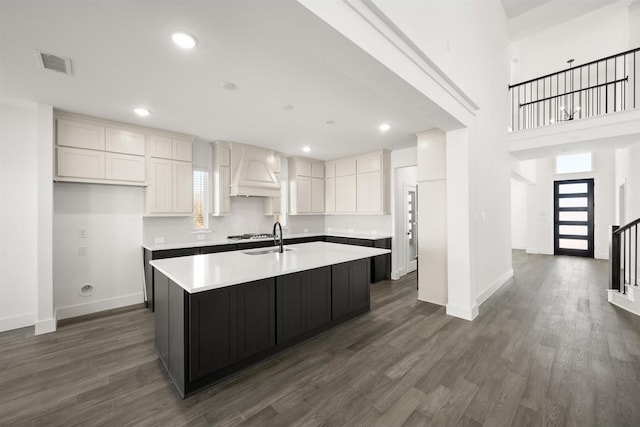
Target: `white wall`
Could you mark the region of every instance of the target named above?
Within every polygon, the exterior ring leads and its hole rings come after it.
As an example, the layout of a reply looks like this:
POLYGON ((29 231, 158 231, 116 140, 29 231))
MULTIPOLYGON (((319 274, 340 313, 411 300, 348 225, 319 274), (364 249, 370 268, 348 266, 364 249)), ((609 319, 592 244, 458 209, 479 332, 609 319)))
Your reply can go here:
POLYGON ((132 304, 143 302, 142 259, 142 221, 144 197, 144 189, 140 187, 66 183, 56 183, 54 187, 53 251, 54 255, 53 264, 54 302, 58 319, 66 318, 132 304), (95 293, 90 296, 80 296, 80 288, 86 284, 94 285, 95 293), (86 248, 86 255, 78 254, 82 247, 86 248), (80 237, 81 229, 86 233, 86 237, 80 237))
MULTIPOLYGON (((619 205, 618 191, 617 190, 620 184, 625 184, 625 208, 624 217, 626 224, 640 218, 640 168, 637 166, 640 165, 640 141, 633 144, 627 148, 616 150, 615 158, 616 170, 615 183, 616 201, 616 209, 619 205)), ((614 225, 625 225, 618 223, 618 215, 616 210, 615 220, 614 225)))
POLYGON ((37 228, 38 223, 37 208, 37 113, 35 109, 17 106, 0 105, 0 331, 33 325, 36 321, 37 303, 37 267, 38 251, 37 228))
POLYGON ((593 152, 593 172, 573 174, 555 174, 555 158, 537 159, 537 181, 535 185, 529 186, 528 203, 529 209, 528 224, 527 253, 553 254, 554 250, 554 217, 553 182, 559 180, 594 178, 594 201, 595 205, 594 218, 594 257, 601 259, 608 259, 610 226, 616 222, 615 217, 616 188, 615 183, 615 155, 613 149, 593 152))
POLYGON ((527 219, 528 215, 527 196, 528 185, 516 179, 511 178, 511 245, 512 249, 517 249, 524 250, 527 246, 527 219))
POLYGON ((514 65, 513 83, 526 80, 568 68, 567 59, 575 59, 574 66, 625 51, 636 46, 629 46, 629 32, 628 7, 625 2, 618 2, 613 4, 552 27, 516 41, 512 44, 513 54, 517 61, 514 65))

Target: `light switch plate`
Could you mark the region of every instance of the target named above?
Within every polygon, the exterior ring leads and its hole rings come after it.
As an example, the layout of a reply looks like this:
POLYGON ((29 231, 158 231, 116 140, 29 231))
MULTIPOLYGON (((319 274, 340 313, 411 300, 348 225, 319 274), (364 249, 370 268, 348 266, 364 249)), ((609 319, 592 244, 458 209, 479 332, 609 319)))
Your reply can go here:
POLYGON ((199 241, 205 240, 205 235, 203 234, 197 234, 196 237, 197 240, 201 240, 199 241))

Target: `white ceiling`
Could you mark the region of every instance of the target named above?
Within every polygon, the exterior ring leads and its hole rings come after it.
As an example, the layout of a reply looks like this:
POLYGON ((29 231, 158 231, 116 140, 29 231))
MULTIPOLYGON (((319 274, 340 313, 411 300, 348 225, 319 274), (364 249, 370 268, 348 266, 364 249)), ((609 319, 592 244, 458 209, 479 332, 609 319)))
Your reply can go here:
POLYGON ((303 154, 300 150, 304 144, 313 147, 309 157, 328 159, 384 148, 393 149, 415 145, 415 133, 438 126, 445 130, 460 127, 457 122, 408 84, 350 42, 294 0, 127 1, 123 0, 0 0, 0 101, 46 103, 63 110, 191 134, 208 141, 219 139, 236 141, 273 148, 287 154, 303 154), (37 65, 34 48, 72 58, 74 75, 68 76, 40 69, 37 65), (196 35, 199 43, 193 51, 181 51, 170 42, 169 32, 174 29, 184 29, 196 35), (148 118, 139 118, 131 112, 136 106, 145 106, 153 112, 148 118), (384 121, 393 125, 389 132, 381 134, 376 127, 384 121), (220 88, 225 80, 235 83, 238 90, 230 91, 220 88), (293 104, 294 110, 286 111, 281 108, 285 104, 293 104), (324 123, 328 120, 336 120, 332 126, 324 123))
POLYGON ((511 19, 515 17, 523 14, 552 0, 502 0, 503 7, 508 18, 511 19))

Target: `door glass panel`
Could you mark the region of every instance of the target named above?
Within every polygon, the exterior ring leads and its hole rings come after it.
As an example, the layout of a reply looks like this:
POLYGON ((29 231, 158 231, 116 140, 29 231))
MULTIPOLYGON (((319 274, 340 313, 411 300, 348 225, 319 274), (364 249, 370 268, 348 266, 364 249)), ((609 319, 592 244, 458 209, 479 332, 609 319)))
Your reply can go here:
POLYGON ((407 194, 407 212, 408 254, 408 260, 411 261, 415 259, 417 255, 417 237, 415 234, 415 229, 414 225, 416 220, 416 215, 415 204, 416 194, 415 190, 409 190, 407 194))
POLYGON ((576 183, 574 184, 565 184, 559 185, 559 194, 564 194, 583 193, 587 193, 588 189, 587 183, 576 183))
POLYGON ((579 212, 573 211, 563 211, 559 212, 559 221, 588 221, 588 212, 586 211, 579 212))
POLYGON ((588 242, 587 240, 565 239, 559 239, 559 248, 564 249, 569 249, 588 250, 588 242))
POLYGON ((561 198, 558 200, 560 209, 561 208, 566 207, 587 207, 587 197, 575 197, 573 198, 561 198))
POLYGON ((588 228, 589 227, 585 226, 560 225, 559 228, 559 234, 564 235, 572 235, 587 236, 588 234, 588 228))

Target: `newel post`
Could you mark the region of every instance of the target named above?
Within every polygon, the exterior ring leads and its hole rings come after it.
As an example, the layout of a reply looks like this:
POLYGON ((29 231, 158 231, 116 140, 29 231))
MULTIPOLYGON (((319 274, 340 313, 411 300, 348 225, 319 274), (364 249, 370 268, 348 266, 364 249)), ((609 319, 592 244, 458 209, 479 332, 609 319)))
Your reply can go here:
POLYGON ((621 227, 614 224, 612 227, 610 245, 610 265, 611 269, 610 284, 610 288, 620 291, 621 289, 621 284, 620 267, 621 263, 620 254, 620 235, 615 232, 621 227))

